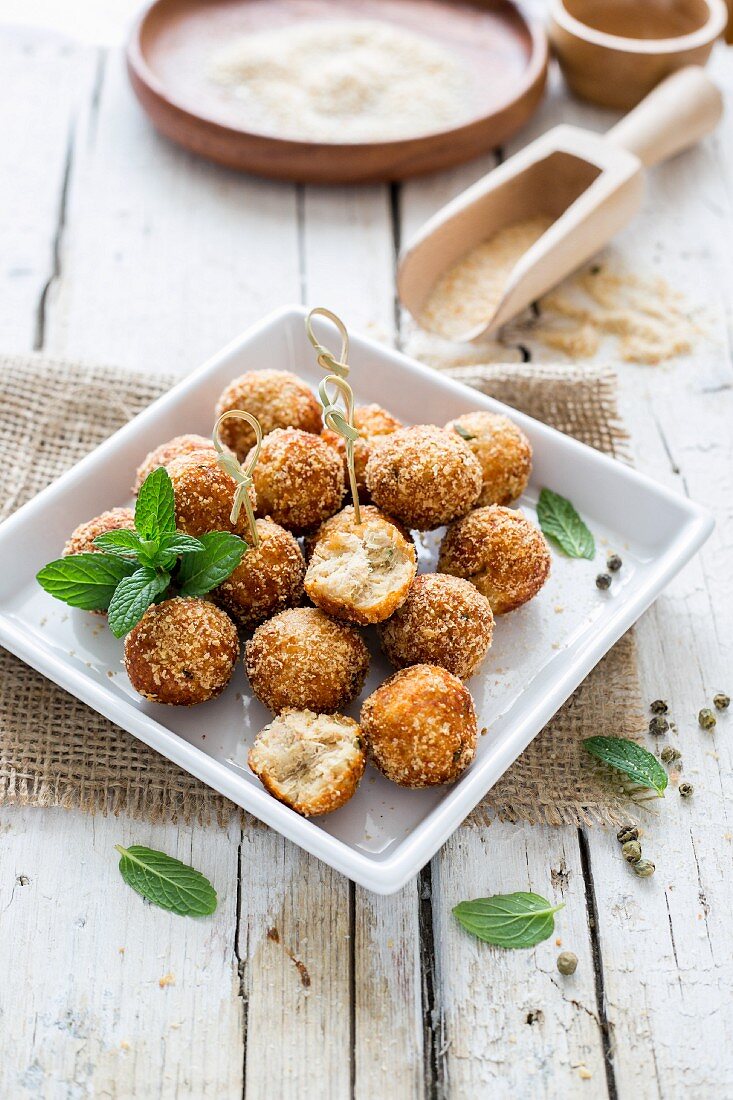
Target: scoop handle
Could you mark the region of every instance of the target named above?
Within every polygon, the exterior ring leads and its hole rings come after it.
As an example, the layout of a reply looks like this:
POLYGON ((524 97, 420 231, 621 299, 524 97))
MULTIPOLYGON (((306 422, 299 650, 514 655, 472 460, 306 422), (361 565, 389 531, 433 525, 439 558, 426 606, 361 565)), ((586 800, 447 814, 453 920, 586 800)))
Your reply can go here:
POLYGON ((680 70, 663 81, 635 108, 610 130, 607 136, 613 143, 633 153, 648 167, 676 154, 694 144, 715 128, 722 115, 722 95, 700 66, 690 66, 680 70))

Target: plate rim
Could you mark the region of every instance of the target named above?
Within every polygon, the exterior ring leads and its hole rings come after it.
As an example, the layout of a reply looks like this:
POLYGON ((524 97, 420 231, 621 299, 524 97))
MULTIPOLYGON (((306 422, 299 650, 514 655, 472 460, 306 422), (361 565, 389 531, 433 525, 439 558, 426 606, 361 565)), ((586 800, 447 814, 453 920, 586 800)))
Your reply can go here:
MULTIPOLYGON (((273 828, 359 884, 379 894, 393 894, 418 873, 604 655, 632 625, 707 539, 714 527, 713 517, 704 507, 642 473, 454 379, 439 374, 440 382, 461 397, 484 401, 505 409, 543 434, 560 437, 571 450, 577 448, 653 494, 677 506, 687 518, 655 562, 655 571, 613 614, 564 668, 547 693, 515 721, 510 742, 499 749, 500 775, 486 783, 484 773, 491 761, 472 769, 384 859, 364 854, 280 803, 254 784, 247 785, 245 807, 236 773, 125 700, 111 695, 108 689, 48 649, 39 649, 0 606, 0 643, 33 668, 273 828)), ((159 407, 195 388, 200 381, 248 342, 274 326, 303 320, 308 312, 305 306, 286 304, 242 332, 0 524, 0 545, 12 539, 15 531, 52 496, 64 490, 122 440, 156 415, 159 407)), ((352 337, 353 344, 397 360, 403 367, 435 384, 436 372, 408 356, 356 332, 352 337)))

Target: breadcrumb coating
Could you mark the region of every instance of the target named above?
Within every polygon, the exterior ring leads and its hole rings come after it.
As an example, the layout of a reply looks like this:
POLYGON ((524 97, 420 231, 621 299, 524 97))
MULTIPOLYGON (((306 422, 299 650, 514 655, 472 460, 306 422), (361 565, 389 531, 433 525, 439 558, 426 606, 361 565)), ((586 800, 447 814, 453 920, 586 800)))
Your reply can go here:
POLYGON ((480 507, 492 504, 508 505, 517 500, 525 490, 530 479, 532 467, 532 447, 524 432, 506 416, 485 411, 477 411, 465 414, 446 424, 446 430, 453 431, 460 429, 458 433, 476 456, 482 468, 483 480, 482 490, 477 503, 480 507))
POLYGON ((132 509, 125 507, 116 507, 101 514, 77 526, 66 541, 62 554, 64 556, 90 552, 100 552, 100 548, 94 545, 94 539, 99 536, 117 530, 135 530, 134 513, 132 509))
POLYGON ((389 678, 364 702, 361 712, 361 725, 371 760, 387 778, 402 786, 420 788, 454 782, 474 758, 477 738, 477 723, 472 697, 461 681, 445 669, 420 663, 399 671, 389 678))
POLYGON ((287 710, 260 731, 248 755, 249 766, 272 795, 304 816, 320 815, 334 811, 344 805, 355 793, 364 772, 366 760, 361 744, 360 727, 353 719, 339 714, 325 715, 306 710, 301 711, 287 710))
MULTIPOLYGON (((366 466, 371 453, 385 438, 404 426, 401 422, 385 409, 375 403, 364 406, 357 406, 354 411, 354 424, 360 435, 354 446, 354 464, 359 497, 361 502, 368 502, 370 497, 366 482, 366 466)), ((341 435, 325 427, 321 434, 325 441, 338 450, 344 464, 344 473, 348 486, 348 469, 346 461, 346 443, 341 435)))
POLYGON ((318 436, 298 429, 274 429, 263 441, 258 462, 253 473, 258 505, 258 515, 267 517, 296 534, 301 534, 311 529, 336 512, 341 504, 345 489, 343 468, 339 455, 318 436))
POLYGON ((294 536, 283 528, 267 519, 256 519, 256 526, 260 541, 258 548, 249 546, 240 563, 225 581, 211 593, 215 601, 226 610, 243 629, 248 630, 283 609, 297 605, 302 600, 305 563, 301 550, 294 536))
POLYGON ((441 545, 438 566, 438 571, 467 579, 489 600, 494 615, 501 615, 516 609, 534 597, 544 584, 550 572, 551 558, 547 544, 541 532, 520 512, 496 505, 475 510, 449 527, 441 545))
POLYGON ((361 691, 369 668, 369 652, 356 627, 332 619, 316 608, 295 608, 280 613, 258 627, 245 647, 245 664, 253 692, 262 703, 276 714, 288 708, 326 713, 343 710, 361 691))
POLYGON ((172 460, 179 457, 201 451, 214 451, 212 439, 194 434, 185 434, 176 437, 160 445, 150 452, 139 467, 136 473, 135 483, 132 490, 134 494, 138 493, 142 484, 151 472, 161 466, 167 467, 172 460))
MULTIPOLYGON (((339 531, 351 532, 357 528, 353 505, 348 505, 323 522, 316 530, 307 534, 303 541, 306 561, 310 561, 317 544, 321 538, 329 537, 339 531)), ((362 523, 372 520, 383 520, 393 524, 405 539, 414 543, 411 533, 400 521, 388 515, 373 505, 369 504, 360 505, 360 514, 362 523)))
POLYGON ((140 621, 126 637, 124 651, 124 664, 132 686, 148 700, 169 705, 189 706, 204 702, 219 695, 227 685, 233 673, 239 653, 237 630, 233 622, 223 611, 207 600, 190 597, 177 597, 149 607, 140 621))
POLYGON ((474 674, 489 650, 492 640, 494 621, 489 602, 470 582, 455 577, 433 573, 419 575, 415 580, 404 603, 389 619, 378 627, 381 645, 390 662, 398 669, 417 664, 431 664, 444 668, 463 681, 474 674))
MULTIPOLYGON (((246 510, 242 507, 236 524, 232 524, 230 518, 236 487, 234 480, 218 466, 215 452, 202 451, 182 456, 171 461, 168 470, 173 486, 175 499, 176 522, 178 529, 194 537, 213 531, 230 531, 246 539, 249 533, 246 510)), ((250 498, 254 506, 256 499, 254 491, 250 490, 250 498)))
MULTIPOLYGON (((245 373, 229 384, 222 393, 216 405, 217 418, 227 411, 237 409, 249 412, 259 420, 264 436, 278 428, 292 427, 318 435, 323 427, 321 405, 307 384, 292 372, 264 369, 245 373)), ((255 443, 254 430, 244 421, 232 418, 223 423, 220 430, 221 439, 242 460, 255 443)))
POLYGON ((395 516, 411 529, 430 530, 443 525, 464 514, 474 505, 481 491, 483 479, 480 464, 466 444, 458 435, 431 425, 421 425, 399 430, 390 435, 373 451, 366 468, 367 485, 375 504, 389 514, 395 516))

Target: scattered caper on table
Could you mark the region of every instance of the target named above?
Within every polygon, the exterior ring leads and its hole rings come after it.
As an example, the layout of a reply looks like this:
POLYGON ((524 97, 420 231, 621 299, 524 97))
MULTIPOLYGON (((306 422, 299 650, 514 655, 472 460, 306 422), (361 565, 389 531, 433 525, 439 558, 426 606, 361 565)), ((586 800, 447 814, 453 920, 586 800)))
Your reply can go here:
POLYGON ((613 554, 608 556, 606 565, 608 570, 611 572, 616 572, 620 570, 622 566, 622 560, 619 555, 613 554))
POLYGON ((686 798, 690 798, 694 791, 694 788, 692 784, 688 782, 684 782, 679 785, 678 791, 681 797, 686 798))
POLYGON ((717 710, 722 711, 727 709, 730 704, 730 698, 726 693, 720 692, 713 697, 713 703, 717 710))
POLYGON ((576 970, 578 961, 577 957, 573 952, 567 951, 562 951, 557 959, 557 968, 560 973, 564 975, 572 975, 576 970))
POLYGON ((669 729, 669 722, 663 715, 656 715, 649 721, 649 732, 656 736, 663 736, 669 729))
POLYGON ((617 835, 617 840, 622 844, 626 843, 627 841, 638 840, 639 836, 639 830, 637 826, 633 825, 625 825, 618 830, 617 835))
POLYGON ((650 704, 650 709, 653 714, 666 714, 669 709, 668 704, 665 700, 657 699, 650 704))
POLYGON ((698 722, 701 728, 708 730, 715 727, 717 721, 714 712, 709 708, 702 708, 698 715, 698 722))
POLYGON ((613 579, 609 573, 602 573, 597 575, 595 583, 597 588, 601 590, 606 590, 610 588, 613 579))
POLYGON ((670 745, 666 745, 662 750, 660 755, 661 759, 664 763, 671 763, 680 759, 681 757, 681 753, 679 749, 670 745))
POLYGON ((622 853, 623 857, 628 863, 635 864, 641 859, 642 853, 641 845, 638 840, 629 840, 624 843, 622 847, 622 853))
POLYGON ((640 877, 649 877, 653 875, 655 871, 655 867, 654 863, 646 859, 641 859, 632 865, 634 872, 640 877))

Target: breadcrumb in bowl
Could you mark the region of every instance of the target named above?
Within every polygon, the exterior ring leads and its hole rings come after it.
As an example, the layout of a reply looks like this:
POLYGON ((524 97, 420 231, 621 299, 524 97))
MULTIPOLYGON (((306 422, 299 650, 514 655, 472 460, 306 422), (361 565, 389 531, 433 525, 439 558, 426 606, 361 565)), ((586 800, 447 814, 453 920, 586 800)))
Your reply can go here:
MULTIPOLYGON (((364 406, 357 406, 354 411, 354 425, 360 434, 354 445, 354 465, 360 502, 368 502, 370 497, 366 482, 366 465, 373 450, 387 437, 395 431, 403 427, 402 422, 376 403, 364 406)), ((349 477, 346 461, 346 445, 343 436, 324 427, 322 438, 339 452, 343 460, 345 477, 349 477)))
MULTIPOLYGON (((200 451, 178 457, 169 462, 168 471, 173 485, 177 528, 194 537, 213 531, 230 531, 246 539, 248 535, 247 511, 242 507, 236 523, 232 524, 230 517, 237 483, 219 467, 215 452, 200 451)), ((257 498, 251 489, 249 495, 254 506, 257 498)))
POLYGON ((424 531, 439 527, 464 514, 475 504, 481 491, 483 478, 480 464, 465 442, 456 434, 431 425, 421 425, 398 430, 386 438, 370 456, 366 470, 366 480, 373 502, 387 513, 394 516, 409 528, 424 531))
POLYGON ((480 507, 493 504, 508 505, 519 499, 526 489, 532 470, 532 447, 524 432, 506 416, 485 411, 476 411, 465 414, 446 424, 446 430, 457 432, 476 456, 482 468, 483 479, 482 490, 477 502, 480 507))
POLYGON ((177 597, 149 607, 140 621, 125 638, 124 664, 132 686, 147 699, 162 704, 182 706, 196 705, 218 696, 229 683, 239 655, 237 628, 225 612, 206 600, 190 597, 177 597))
MULTIPOLYGON (((323 427, 321 405, 307 384, 292 372, 265 369, 245 373, 230 383, 221 394, 216 406, 217 418, 225 412, 238 409, 246 410, 258 419, 264 436, 278 428, 292 427, 318 435, 323 427)), ((220 426, 221 440, 242 460, 255 443, 254 432, 250 425, 240 419, 230 418, 220 426)))
POLYGON ((94 545, 94 539, 101 535, 117 530, 135 531, 134 514, 132 509, 125 507, 117 507, 104 512, 98 516, 77 526, 66 541, 63 551, 63 556, 92 552, 101 552, 99 547, 94 545))
POLYGON ((176 458, 202 451, 214 451, 212 439, 194 434, 185 434, 176 437, 160 445, 150 452, 139 467, 136 473, 135 483, 132 490, 134 494, 138 493, 141 486, 149 474, 159 467, 165 467, 176 458))
POLYGON ((551 557, 547 544, 541 532, 520 512, 496 505, 476 509, 449 527, 441 545, 438 564, 438 571, 469 580, 489 601, 494 615, 505 614, 522 606, 540 591, 550 573, 551 557))
POLYGON ((258 627, 245 647, 245 666, 254 695, 276 715, 286 709, 311 710, 317 713, 331 713, 342 710, 359 694, 365 681, 369 665, 369 651, 356 627, 331 619, 317 608, 293 608, 280 613, 258 627))
POLYGON ((274 429, 263 441, 253 478, 257 497, 258 515, 267 517, 296 534, 301 534, 316 526, 335 513, 340 507, 345 488, 343 465, 336 451, 317 436, 298 429, 274 429))
POLYGON ((454 782, 473 760, 476 751, 477 722, 471 694, 457 678, 443 668, 426 664, 419 664, 399 671, 387 680, 364 702, 361 712, 361 728, 367 743, 369 758, 387 778, 402 786, 413 788, 422 788, 454 782))
POLYGON ((351 524, 344 523, 318 538, 305 578, 305 590, 315 605, 337 618, 363 625, 380 622, 389 617, 406 599, 417 570, 416 552, 412 541, 405 538, 395 525, 383 518, 365 517, 358 526, 352 516, 351 524))
POLYGON ((299 813, 308 817, 332 812, 345 804, 355 793, 365 769, 365 754, 362 748, 359 725, 351 718, 339 714, 327 715, 305 710, 286 710, 260 731, 248 755, 249 766, 272 795, 299 813))
POLYGON ((256 526, 260 541, 258 547, 249 546, 240 563, 225 581, 211 593, 214 600, 228 612, 243 629, 249 629, 285 608, 297 605, 302 598, 305 563, 300 547, 292 534, 270 520, 256 519, 256 526))
POLYGON ((391 663, 398 669, 417 664, 439 665, 463 681, 475 673, 491 646, 494 624, 490 603, 471 583, 456 577, 434 573, 419 575, 415 580, 404 603, 378 630, 382 648, 391 663))

